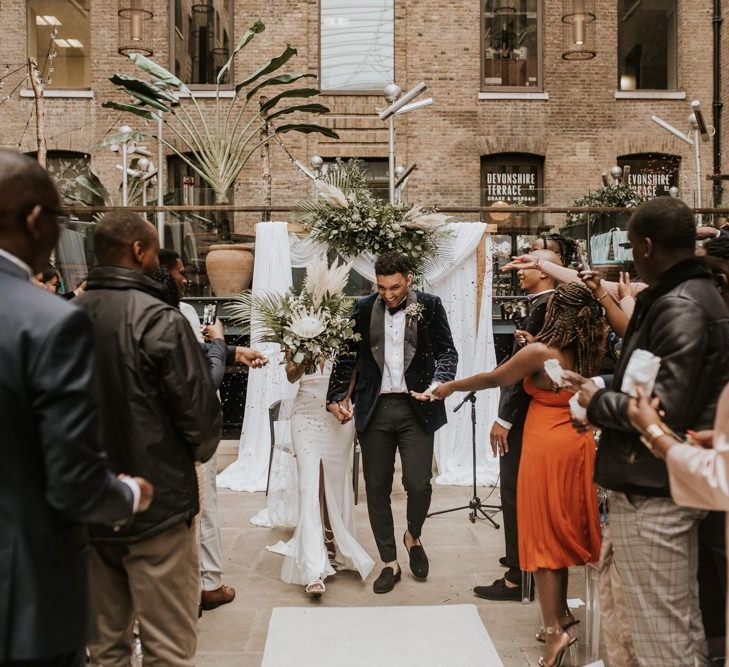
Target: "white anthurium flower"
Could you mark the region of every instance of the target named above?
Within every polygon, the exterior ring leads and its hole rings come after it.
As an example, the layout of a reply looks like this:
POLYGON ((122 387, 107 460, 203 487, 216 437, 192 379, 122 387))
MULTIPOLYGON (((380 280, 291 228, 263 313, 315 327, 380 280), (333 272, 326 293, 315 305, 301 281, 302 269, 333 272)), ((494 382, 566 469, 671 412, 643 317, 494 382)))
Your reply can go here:
POLYGON ((316 180, 316 187, 319 194, 327 203, 337 208, 349 208, 349 203, 344 193, 340 189, 333 185, 322 180, 316 180))
POLYGON ((308 310, 301 308, 292 313, 291 322, 289 328, 294 335, 303 340, 313 339, 323 333, 326 328, 325 318, 312 308, 308 310))

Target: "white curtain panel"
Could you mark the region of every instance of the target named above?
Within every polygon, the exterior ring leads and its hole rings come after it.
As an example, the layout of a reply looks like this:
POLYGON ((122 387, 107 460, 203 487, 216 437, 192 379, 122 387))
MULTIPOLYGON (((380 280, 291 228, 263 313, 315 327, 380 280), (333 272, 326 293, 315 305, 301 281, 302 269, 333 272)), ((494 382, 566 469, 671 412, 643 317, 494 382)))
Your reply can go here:
MULTIPOLYGON (((293 397, 297 385, 292 385, 288 382, 282 362, 283 355, 278 345, 271 343, 255 343, 256 334, 255 327, 251 333, 255 347, 270 359, 266 368, 249 371, 244 418, 239 444, 239 458, 217 476, 217 487, 241 491, 264 491, 266 487, 271 447, 268 407, 278 400, 286 400, 293 397)), ((292 287, 291 258, 286 222, 263 222, 256 225, 256 247, 252 291, 257 292, 285 292, 292 287)))
MULTIPOLYGON (((464 222, 448 224, 450 234, 442 244, 439 259, 425 276, 424 289, 440 296, 446 310, 459 357, 458 377, 495 368, 495 351, 491 318, 492 302, 492 243, 484 223, 464 222), (479 318, 477 314, 477 250, 482 238, 485 244, 487 268, 479 318)), ((282 355, 270 344, 264 351, 272 359, 266 370, 252 372, 249 379, 245 414, 238 459, 218 476, 218 485, 236 490, 259 491, 265 489, 270 448, 268 406, 275 401, 291 397, 296 387, 289 387, 279 363, 282 355)), ((287 237, 285 223, 259 223, 256 228, 256 250, 253 290, 285 291, 292 285, 291 268, 305 268, 312 259, 326 252, 326 247, 307 238, 287 237)), ((435 481, 441 484, 469 485, 472 478, 472 456, 470 403, 454 415, 451 408, 462 398, 462 394, 447 399, 449 423, 436 433, 435 454, 439 474, 435 481)), ((488 434, 498 409, 498 390, 478 393, 477 410, 477 478, 480 485, 493 484, 497 478, 498 462, 491 453, 488 434)), ((352 268, 367 279, 374 281, 374 255, 362 254, 353 260, 352 268)))

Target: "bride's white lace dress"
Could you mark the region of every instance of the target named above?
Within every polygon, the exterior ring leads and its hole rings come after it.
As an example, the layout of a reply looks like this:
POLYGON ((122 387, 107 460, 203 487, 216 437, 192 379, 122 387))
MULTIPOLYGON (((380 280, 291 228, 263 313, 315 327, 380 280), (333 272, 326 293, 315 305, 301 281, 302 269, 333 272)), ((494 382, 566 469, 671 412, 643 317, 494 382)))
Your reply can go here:
POLYGON ((281 542, 268 549, 284 555, 281 578, 286 582, 305 585, 334 574, 324 540, 322 509, 320 505, 320 469, 323 471, 326 505, 336 545, 336 561, 338 569, 356 570, 365 580, 375 563, 356 540, 353 512, 354 502, 352 482, 352 466, 354 427, 352 422, 342 426, 325 408, 330 371, 328 366, 325 371, 303 376, 293 406, 291 418, 291 436, 297 464, 299 497, 299 519, 293 537, 286 543, 281 542))

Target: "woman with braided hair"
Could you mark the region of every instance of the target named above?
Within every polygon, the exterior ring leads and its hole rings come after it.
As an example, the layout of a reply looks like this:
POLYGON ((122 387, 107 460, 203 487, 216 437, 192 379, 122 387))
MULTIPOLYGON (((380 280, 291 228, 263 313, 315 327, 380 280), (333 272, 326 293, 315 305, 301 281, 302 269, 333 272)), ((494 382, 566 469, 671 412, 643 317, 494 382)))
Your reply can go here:
POLYGON ((511 385, 523 378, 525 390, 532 396, 524 428, 522 455, 517 485, 517 509, 520 563, 523 570, 534 572, 545 629, 537 638, 546 642, 546 652, 539 664, 551 667, 561 665, 569 645, 575 641, 565 630, 576 623, 566 604, 568 568, 598 560, 601 543, 596 489, 592 481, 595 457, 595 443, 592 433, 578 433, 572 426, 568 402, 572 394, 564 389, 556 391, 543 366, 547 360, 557 360, 564 369, 575 370, 587 378, 596 373, 606 345, 607 326, 600 306, 586 287, 578 282, 559 285, 550 300, 544 325, 534 342, 524 347, 506 362, 492 371, 441 384, 429 394, 415 396, 421 400, 444 399, 455 391, 471 391, 511 385))

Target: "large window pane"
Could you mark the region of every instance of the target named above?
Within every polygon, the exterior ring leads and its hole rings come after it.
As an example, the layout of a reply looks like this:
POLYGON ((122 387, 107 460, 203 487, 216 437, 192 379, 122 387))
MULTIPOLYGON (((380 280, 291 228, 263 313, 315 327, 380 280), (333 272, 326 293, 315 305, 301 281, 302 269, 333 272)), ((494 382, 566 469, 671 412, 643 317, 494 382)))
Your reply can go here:
MULTIPOLYGON (((225 0, 172 0, 175 20, 175 26, 173 38, 173 53, 171 59, 176 75, 187 84, 215 84, 218 71, 230 57, 230 37, 233 33, 233 4, 225 0)), ((229 83, 228 73, 222 83, 229 83)))
POLYGON ((28 52, 30 57, 36 58, 47 88, 58 89, 84 89, 90 86, 89 68, 90 58, 90 0, 76 0, 72 2, 64 0, 29 0, 28 5, 28 52))
POLYGON ((656 90, 672 90, 677 88, 677 73, 676 0, 618 0, 618 24, 619 90, 651 89, 656 90))
POLYGON ((540 56, 541 40, 540 2, 536 0, 484 0, 482 33, 483 41, 484 85, 488 87, 511 88, 536 88, 541 86, 540 56))
POLYGON ((394 81, 394 0, 321 0, 321 86, 323 90, 381 91, 384 86, 394 81))

